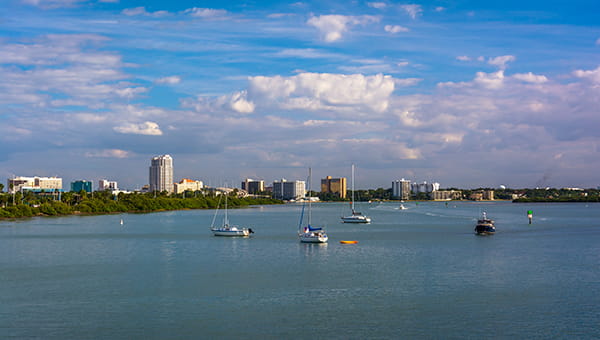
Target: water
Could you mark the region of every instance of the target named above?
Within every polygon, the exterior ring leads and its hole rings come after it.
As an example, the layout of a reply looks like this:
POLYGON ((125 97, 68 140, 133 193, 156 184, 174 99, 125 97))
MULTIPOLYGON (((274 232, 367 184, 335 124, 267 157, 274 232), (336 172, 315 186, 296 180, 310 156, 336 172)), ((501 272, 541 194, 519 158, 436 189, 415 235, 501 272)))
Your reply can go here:
POLYGON ((23 339, 179 339, 220 338, 274 339, 523 338, 600 338, 600 204, 536 204, 440 202, 404 203, 408 210, 398 210, 399 203, 359 204, 360 210, 374 219, 371 225, 339 224, 339 216, 348 213, 346 204, 313 204, 313 224, 324 224, 331 240, 325 245, 299 244, 296 234, 300 205, 268 206, 229 211, 231 222, 251 227, 256 233, 252 238, 217 238, 208 231, 213 211, 188 211, 79 217, 43 218, 0 222, 0 337, 23 339), (496 221, 497 235, 482 237, 473 235, 474 223, 483 210, 496 221), (534 210, 533 225, 528 225, 526 210, 534 210), (339 240, 359 240, 357 245, 340 245, 339 240))

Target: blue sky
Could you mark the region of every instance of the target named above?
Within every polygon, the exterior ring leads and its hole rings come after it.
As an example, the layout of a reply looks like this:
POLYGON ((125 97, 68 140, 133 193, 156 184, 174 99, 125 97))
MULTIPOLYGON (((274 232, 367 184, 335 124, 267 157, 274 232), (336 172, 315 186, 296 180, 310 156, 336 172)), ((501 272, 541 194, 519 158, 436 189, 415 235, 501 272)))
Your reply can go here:
POLYGON ((195 178, 211 185, 236 184, 246 177, 271 181, 281 178, 304 179, 310 165, 315 177, 350 176, 350 165, 357 164, 357 188, 391 187, 391 180, 436 181, 443 187, 512 187, 563 186, 598 187, 600 183, 600 5, 595 1, 427 1, 409 2, 387 1, 273 1, 4 0, 0 8, 0 179, 17 175, 63 176, 66 188, 72 179, 116 179, 122 188, 135 189, 147 183, 150 158, 167 153, 174 157, 175 178, 195 178))

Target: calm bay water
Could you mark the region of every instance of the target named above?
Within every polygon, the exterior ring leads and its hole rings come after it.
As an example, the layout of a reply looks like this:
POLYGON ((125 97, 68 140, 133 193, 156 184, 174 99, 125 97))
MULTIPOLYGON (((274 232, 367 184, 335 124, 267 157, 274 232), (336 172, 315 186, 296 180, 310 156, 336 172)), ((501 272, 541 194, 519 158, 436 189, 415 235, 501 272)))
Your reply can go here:
POLYGON ((331 239, 328 245, 299 244, 296 234, 301 205, 267 206, 229 211, 231 222, 251 227, 257 233, 251 238, 216 238, 208 231, 214 211, 184 211, 144 214, 49 218, 0 222, 0 338, 87 339, 171 339, 194 338, 306 339, 321 338, 360 339, 435 338, 600 338, 600 204, 538 204, 439 202, 405 203, 409 210, 397 210, 398 203, 360 204, 360 210, 373 218, 371 225, 339 224, 339 215, 347 213, 347 204, 313 204, 313 222, 323 222, 331 239), (482 237, 473 235, 474 222, 483 210, 496 221, 497 235, 482 237), (534 223, 528 226, 526 210, 534 211, 534 223), (357 245, 340 245, 339 240, 359 240, 357 245))

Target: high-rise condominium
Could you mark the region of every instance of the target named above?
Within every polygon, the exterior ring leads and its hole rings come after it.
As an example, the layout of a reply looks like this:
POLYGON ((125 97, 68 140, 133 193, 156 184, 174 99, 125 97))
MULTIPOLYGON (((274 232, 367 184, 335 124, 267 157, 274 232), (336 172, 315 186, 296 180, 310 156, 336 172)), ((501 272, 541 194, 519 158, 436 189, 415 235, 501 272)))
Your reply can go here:
POLYGON ((173 160, 169 154, 153 157, 151 161, 151 165, 149 169, 149 187, 150 191, 166 191, 170 193, 174 191, 173 172, 173 160))

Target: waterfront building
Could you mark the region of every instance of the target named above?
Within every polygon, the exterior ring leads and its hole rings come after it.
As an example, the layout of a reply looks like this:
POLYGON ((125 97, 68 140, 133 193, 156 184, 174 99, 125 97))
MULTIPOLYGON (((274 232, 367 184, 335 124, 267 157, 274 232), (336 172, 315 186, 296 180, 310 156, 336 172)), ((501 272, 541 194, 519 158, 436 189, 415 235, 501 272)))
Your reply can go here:
POLYGON ((425 181, 422 183, 412 183, 411 185, 411 189, 412 193, 416 194, 421 193, 430 193, 439 190, 440 186, 440 184, 436 182, 432 183, 428 183, 425 181))
POLYGON ((247 178, 244 182, 241 183, 241 189, 247 191, 249 195, 250 194, 257 194, 265 191, 265 185, 264 180, 255 180, 247 178))
POLYGON ((461 191, 453 190, 437 190, 430 193, 430 196, 432 200, 460 200, 462 197, 462 193, 461 191))
POLYGON ((84 191, 90 194, 93 190, 91 181, 83 180, 76 180, 78 181, 71 182, 70 185, 70 190, 73 192, 79 192, 83 190, 84 191))
POLYGON ((116 181, 109 181, 105 179, 100 179, 98 185, 98 191, 103 191, 108 190, 112 191, 119 190, 118 187, 118 185, 116 181))
POLYGON ((173 159, 169 154, 153 157, 151 161, 151 165, 149 169, 149 184, 151 192, 158 191, 160 192, 165 191, 171 194, 174 190, 173 175, 173 159))
POLYGON ((494 190, 480 190, 473 192, 469 197, 469 199, 478 201, 479 200, 494 200, 494 190))
POLYGON ((332 178, 331 176, 327 176, 325 179, 321 179, 321 192, 325 193, 329 193, 336 194, 341 198, 346 198, 347 194, 347 182, 345 177, 337 178, 332 178))
POLYGON ((286 200, 297 199, 305 197, 306 193, 305 181, 288 181, 284 179, 279 180, 281 181, 273 181, 273 196, 274 198, 286 200))
POLYGON ((411 184, 410 180, 405 180, 403 177, 401 180, 397 180, 392 182, 392 193, 393 197, 403 200, 407 200, 410 199, 411 193, 411 184))
POLYGON ((202 181, 200 181, 189 179, 185 179, 184 177, 179 183, 175 183, 174 185, 175 193, 179 194, 184 192, 187 191, 193 191, 193 192, 202 190, 204 186, 202 181))
POLYGON ((26 177, 21 176, 8 179, 7 183, 9 193, 14 193, 20 191, 26 191, 47 192, 62 191, 62 178, 54 177, 26 177))

